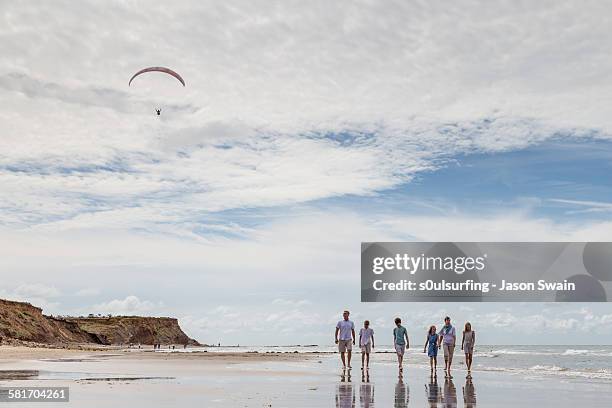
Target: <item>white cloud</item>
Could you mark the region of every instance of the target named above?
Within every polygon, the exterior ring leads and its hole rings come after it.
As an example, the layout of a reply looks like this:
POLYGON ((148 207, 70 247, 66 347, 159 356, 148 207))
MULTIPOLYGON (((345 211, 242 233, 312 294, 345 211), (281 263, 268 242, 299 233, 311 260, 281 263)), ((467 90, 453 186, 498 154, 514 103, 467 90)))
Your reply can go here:
POLYGON ((585 201, 581 200, 554 199, 549 200, 556 203, 563 204, 568 206, 581 208, 577 210, 572 210, 565 212, 568 214, 585 213, 589 213, 612 212, 612 203, 606 202, 585 201))
POLYGON ((75 296, 82 297, 87 297, 99 295, 102 291, 98 288, 84 288, 75 292, 75 296))
POLYGON ((60 296, 61 292, 56 288, 52 286, 47 286, 43 284, 37 283, 29 283, 25 284, 21 284, 13 290, 17 294, 25 297, 30 296, 34 297, 51 298, 60 296))
POLYGON ((115 299, 107 302, 94 305, 91 309, 95 314, 99 313, 103 314, 124 315, 148 315, 157 308, 163 306, 147 300, 142 300, 132 294, 123 299, 115 299))
POLYGON ((60 290, 55 286, 41 283, 19 283, 12 287, 7 280, 4 280, 3 287, 0 287, 0 298, 30 303, 35 306, 42 308, 45 313, 54 313, 61 309, 59 300, 62 294, 60 290))
POLYGON ((518 149, 561 135, 577 137, 607 137, 612 124, 608 112, 612 58, 603 50, 609 42, 604 5, 577 3, 522 6, 499 5, 485 9, 477 1, 442 7, 431 4, 345 2, 330 6, 329 2, 271 4, 243 2, 210 5, 205 2, 182 3, 169 9, 126 3, 79 2, 71 7, 7 5, 0 34, 4 49, 0 59, 1 123, 8 124, 0 141, 1 224, 20 226, 58 223, 57 229, 130 222, 136 228, 156 228, 168 222, 193 222, 211 211, 293 204, 328 197, 371 194, 403 184, 420 172, 436 168, 453 154, 518 149), (177 87, 174 79, 154 74, 127 88, 132 72, 149 63, 172 65, 186 77, 188 87, 177 87), (160 104, 166 108, 161 118, 150 114, 160 104), (175 27, 161 35, 157 27, 175 27), (99 30, 101 18, 108 29, 99 30))
MULTIPOLYGON (((268 322, 269 330, 291 333, 291 319, 313 324, 312 336, 327 329, 315 328, 317 319, 334 322, 339 308, 355 305, 355 320, 367 317, 373 309, 358 308, 348 279, 358 268, 359 241, 394 240, 609 240, 612 223, 559 221, 535 217, 526 209, 477 215, 440 207, 437 216, 377 213, 343 208, 311 209, 307 202, 330 197, 367 196, 405 184, 421 173, 437 169, 455 155, 518 150, 554 138, 610 138, 611 130, 612 61, 607 4, 578 2, 482 5, 479 1, 465 1, 460 4, 347 2, 177 2, 172 6, 68 1, 57 4, 5 4, 0 19, 0 104, 0 265, 4 284, 15 289, 24 279, 86 298, 100 288, 113 300, 90 307, 62 297, 62 309, 110 313, 156 313, 160 304, 125 294, 125 290, 152 299, 151 293, 163 293, 164 310, 190 316, 190 326, 240 335, 242 327, 265 333, 260 322, 268 322), (171 66, 184 74, 188 87, 177 87, 173 79, 154 74, 127 88, 127 80, 135 70, 150 64, 171 66), (253 225, 217 215, 227 210, 274 208, 253 225), (264 297, 278 301, 255 310, 248 305, 264 290, 282 289, 289 276, 293 293, 264 297), (299 303, 313 286, 337 288, 335 304, 324 304, 330 293, 299 303), (224 308, 216 309, 218 289, 232 287, 224 308), (199 297, 190 299, 186 293, 197 282, 203 289, 199 297), (191 311, 202 303, 214 311, 191 311), (161 117, 152 114, 157 105, 164 109, 161 117), (185 298, 189 306, 170 306, 185 298)), ((41 304, 52 304, 58 297, 48 290, 1 291, 41 304)), ((548 320, 551 331, 580 327, 572 320, 606 322, 585 316, 548 320)), ((558 201, 591 212, 608 211, 605 203, 558 201)), ((371 320, 380 325, 402 310, 384 308, 371 320)), ((482 321, 506 328, 514 319, 503 313, 482 321)), ((434 311, 428 310, 413 317, 421 325, 429 324, 434 311)), ((530 328, 543 322, 534 313, 521 312, 530 328)))
POLYGON ((307 300, 294 300, 288 299, 278 298, 271 301, 272 305, 276 305, 282 307, 297 307, 306 306, 311 304, 311 302, 307 300))

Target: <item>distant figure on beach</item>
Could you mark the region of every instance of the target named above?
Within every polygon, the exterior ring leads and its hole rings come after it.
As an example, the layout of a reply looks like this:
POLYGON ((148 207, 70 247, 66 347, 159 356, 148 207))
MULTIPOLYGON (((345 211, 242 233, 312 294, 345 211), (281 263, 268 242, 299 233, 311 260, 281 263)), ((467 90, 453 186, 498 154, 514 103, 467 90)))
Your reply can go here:
POLYGON ((451 370, 451 366, 455 347, 456 343, 456 332, 455 328, 451 325, 451 321, 450 317, 446 316, 444 320, 445 323, 441 330, 439 334, 438 348, 443 347, 445 363, 445 378, 452 379, 451 370))
POLYGON ((343 313, 343 320, 341 320, 337 323, 335 333, 335 342, 338 346, 342 363, 344 368, 351 368, 351 361, 352 347, 355 343, 355 337, 354 323, 349 320, 350 311, 346 310, 343 313), (346 360, 345 357, 345 352, 346 354, 346 360))
POLYGON ((471 371, 473 352, 475 341, 475 332, 472 330, 470 321, 465 324, 462 339, 462 343, 461 348, 465 354, 465 360, 468 372, 466 378, 471 380, 471 371))
POLYGON ((369 361, 371 350, 374 346, 374 331, 369 326, 370 323, 369 320, 364 320, 364 327, 360 329, 359 336, 359 342, 362 355, 362 365, 361 369, 364 370, 364 368, 369 368, 369 361))
POLYGON ((394 321, 396 326, 393 330, 393 341, 397 356, 398 360, 398 367, 400 372, 404 371, 403 370, 403 359, 406 348, 409 348, 409 341, 407 331, 401 324, 401 320, 398 316, 394 321))
POLYGON ((438 341, 438 336, 436 326, 432 325, 429 329, 424 347, 424 354, 426 351, 430 361, 430 375, 436 377, 437 377, 437 363, 438 341))

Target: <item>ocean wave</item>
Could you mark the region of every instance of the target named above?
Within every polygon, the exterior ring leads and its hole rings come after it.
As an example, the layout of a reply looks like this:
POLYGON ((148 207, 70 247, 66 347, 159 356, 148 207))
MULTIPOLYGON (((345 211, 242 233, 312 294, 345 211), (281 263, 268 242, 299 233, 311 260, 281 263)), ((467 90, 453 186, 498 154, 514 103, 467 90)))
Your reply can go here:
POLYGON ((531 367, 530 366, 529 370, 544 371, 553 372, 557 372, 568 371, 569 369, 565 367, 553 366, 540 365, 536 365, 531 367))
POLYGON ((476 351, 475 355, 480 357, 493 358, 504 355, 517 356, 582 356, 605 357, 612 357, 612 352, 605 350, 571 349, 561 350, 555 349, 533 350, 509 349, 494 349, 490 351, 476 351))
POLYGON ((551 355, 554 353, 543 351, 517 350, 506 349, 498 349, 500 350, 481 351, 476 350, 475 355, 481 357, 488 357, 493 358, 498 357, 502 355, 551 355))
POLYGON ((611 352, 604 350, 597 350, 575 349, 566 349, 562 354, 562 355, 567 356, 571 356, 582 355, 586 356, 607 357, 612 357, 612 352, 611 352))
POLYGON ((493 372, 503 372, 511 374, 526 375, 536 377, 556 377, 575 378, 594 379, 612 381, 612 370, 599 368, 589 369, 572 369, 559 366, 536 365, 526 369, 511 367, 483 367, 481 366, 475 367, 474 371, 493 372))
POLYGON ((567 349, 561 354, 564 355, 587 355, 592 353, 592 351, 591 350, 577 349, 567 349))

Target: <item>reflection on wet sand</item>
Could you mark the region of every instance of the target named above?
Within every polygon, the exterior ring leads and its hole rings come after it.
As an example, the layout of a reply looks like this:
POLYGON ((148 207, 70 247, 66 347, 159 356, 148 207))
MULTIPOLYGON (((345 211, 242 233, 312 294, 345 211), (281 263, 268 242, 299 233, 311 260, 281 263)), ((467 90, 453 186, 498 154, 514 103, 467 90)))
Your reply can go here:
POLYGON ((441 388, 437 381, 437 376, 431 376, 429 383, 425 385, 427 398, 430 408, 434 408, 438 407, 438 403, 442 403, 441 388))
MULTIPOLYGON (((337 408, 354 408, 358 406, 361 408, 371 408, 375 407, 375 389, 374 384, 371 380, 369 371, 366 370, 361 373, 361 382, 353 384, 350 370, 343 370, 340 375, 340 383, 337 384, 335 399, 337 408), (359 401, 357 405, 357 390, 359 393, 358 397, 359 401)), ((425 386, 427 402, 429 408, 457 408, 458 404, 458 397, 456 387, 452 379, 445 379, 443 384, 439 383, 436 376, 431 376, 425 386)), ((408 384, 404 382, 403 374, 400 372, 396 383, 394 387, 394 408, 407 408, 409 404, 410 396, 408 384)), ((462 387, 463 401, 463 408, 476 408, 476 397, 475 386, 471 379, 466 379, 465 383, 462 387)))
POLYGON ((374 385, 370 382, 370 378, 369 371, 367 370, 362 373, 362 383, 360 386, 360 394, 359 398, 360 402, 360 407, 367 408, 374 407, 374 385))
POLYGON ((409 388, 403 381, 403 376, 401 372, 400 372, 398 377, 398 381, 395 387, 394 400, 394 408, 405 408, 408 406, 409 398, 409 388))
POLYGON ((444 383, 443 396, 443 407, 453 408, 457 407, 457 393, 456 388, 452 380, 447 378, 444 383))
POLYGON ((471 379, 466 379, 466 382, 463 388, 464 407, 467 408, 471 408, 476 407, 476 397, 475 388, 473 383, 471 379))
POLYGON ((336 388, 336 394, 335 399, 337 408, 355 408, 355 394, 351 380, 351 370, 342 370, 340 382, 336 388))

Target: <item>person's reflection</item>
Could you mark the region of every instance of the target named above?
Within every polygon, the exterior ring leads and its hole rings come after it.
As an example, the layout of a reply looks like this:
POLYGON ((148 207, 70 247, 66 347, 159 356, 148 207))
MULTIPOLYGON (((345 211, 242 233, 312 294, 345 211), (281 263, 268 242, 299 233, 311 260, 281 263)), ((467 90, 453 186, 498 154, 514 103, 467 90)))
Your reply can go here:
POLYGON ((475 388, 473 383, 471 379, 466 379, 466 382, 463 388, 464 407, 467 408, 471 408, 476 407, 476 397, 475 388))
POLYGON ((429 383, 425 385, 427 397, 429 404, 430 408, 438 408, 438 403, 442 401, 441 394, 441 390, 438 384, 437 380, 437 376, 431 376, 429 383))
POLYGON ((355 408, 355 395, 352 383, 351 382, 351 370, 343 370, 341 374, 340 384, 337 385, 335 399, 337 408, 355 408))
POLYGON ((370 383, 369 371, 365 370, 362 374, 362 383, 360 386, 360 407, 366 408, 370 407, 374 407, 374 385, 370 383))
POLYGON ((407 385, 403 381, 403 376, 401 371, 398 376, 398 381, 395 387, 394 404, 394 408, 405 408, 408 406, 409 398, 409 389, 407 385))
POLYGON ((445 379, 443 394, 443 401, 444 407, 453 408, 457 407, 457 394, 455 386, 452 379, 445 379))

